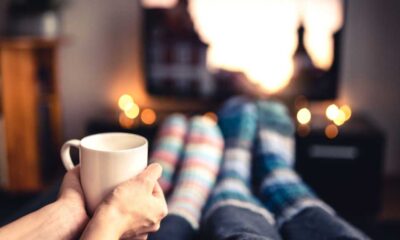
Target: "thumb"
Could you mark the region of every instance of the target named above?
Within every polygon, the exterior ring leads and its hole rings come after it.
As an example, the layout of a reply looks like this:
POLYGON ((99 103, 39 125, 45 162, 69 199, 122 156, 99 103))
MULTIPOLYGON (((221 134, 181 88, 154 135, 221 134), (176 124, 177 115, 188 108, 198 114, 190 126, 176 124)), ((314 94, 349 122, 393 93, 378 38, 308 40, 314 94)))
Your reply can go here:
POLYGON ((138 176, 138 178, 143 180, 146 182, 151 183, 151 186, 150 186, 152 189, 157 182, 157 181, 161 176, 162 172, 162 168, 160 164, 156 163, 152 163, 141 173, 138 176))
POLYGON ((153 196, 157 197, 158 198, 164 198, 163 190, 162 189, 158 182, 157 182, 154 187, 153 192, 153 196))

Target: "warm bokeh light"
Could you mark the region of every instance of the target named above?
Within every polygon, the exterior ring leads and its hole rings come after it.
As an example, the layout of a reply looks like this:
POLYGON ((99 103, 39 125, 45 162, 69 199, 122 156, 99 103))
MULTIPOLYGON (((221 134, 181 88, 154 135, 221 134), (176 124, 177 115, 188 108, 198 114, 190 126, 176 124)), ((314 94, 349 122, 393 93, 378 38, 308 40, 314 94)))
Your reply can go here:
POLYGON ((304 108, 300 109, 297 113, 297 119, 300 124, 306 124, 310 122, 311 118, 311 114, 310 110, 306 108, 304 108))
POLYGON ((329 120, 334 121, 332 122, 338 126, 339 126, 343 125, 346 121, 350 119, 352 113, 351 109, 348 105, 344 105, 339 108, 336 104, 332 104, 328 106, 326 110, 326 116, 329 120))
POLYGON ((142 5, 145 7, 149 8, 158 7, 165 8, 169 8, 175 5, 179 1, 177 0, 142 0, 142 5))
POLYGON ((340 107, 340 109, 345 115, 345 121, 347 121, 351 118, 352 112, 351 108, 349 107, 351 106, 345 105, 344 105, 340 107))
POLYGON ((127 117, 124 112, 121 112, 119 115, 119 123, 121 127, 126 128, 131 128, 133 126, 134 122, 134 120, 127 117))
POLYGON ((144 109, 141 113, 141 119, 144 124, 150 125, 154 123, 156 121, 157 117, 155 111, 151 109, 144 109))
POLYGON ((325 134, 327 138, 331 139, 335 138, 338 134, 339 133, 339 129, 333 124, 329 124, 325 129, 325 134))
POLYGON ((136 118, 139 114, 140 110, 138 105, 137 104, 133 104, 132 107, 124 111, 126 116, 131 119, 132 119, 136 118))
POLYGON ((218 116, 213 112, 208 112, 203 115, 211 119, 216 122, 218 121, 218 116))
POLYGON ((308 125, 299 125, 297 129, 298 135, 302 137, 306 137, 310 132, 310 126, 308 125))
POLYGON ((333 104, 332 104, 328 106, 326 110, 326 117, 330 120, 332 121, 338 117, 339 113, 339 109, 337 105, 333 104))
POLYGON ((306 29, 305 45, 314 64, 318 67, 324 69, 329 69, 333 60, 333 46, 332 35, 342 24, 343 20, 342 7, 342 0, 302 0, 273 1, 259 0, 243 0, 239 1, 225 0, 191 0, 189 7, 196 28, 203 40, 210 44, 207 61, 210 67, 225 69, 244 72, 250 80, 258 84, 268 92, 273 93, 279 91, 288 84, 293 73, 293 54, 297 46, 297 29, 302 18, 306 29))
POLYGON ((294 105, 296 109, 298 109, 308 106, 309 103, 308 102, 307 98, 305 96, 301 95, 299 96, 297 96, 294 102, 294 105))
POLYGON ((127 94, 122 95, 119 99, 118 102, 118 104, 119 108, 123 111, 127 111, 128 109, 132 108, 132 107, 134 104, 133 98, 129 95, 127 94))
POLYGON ((340 109, 339 109, 337 117, 332 121, 338 126, 340 126, 344 124, 346 120, 346 117, 344 112, 340 109))

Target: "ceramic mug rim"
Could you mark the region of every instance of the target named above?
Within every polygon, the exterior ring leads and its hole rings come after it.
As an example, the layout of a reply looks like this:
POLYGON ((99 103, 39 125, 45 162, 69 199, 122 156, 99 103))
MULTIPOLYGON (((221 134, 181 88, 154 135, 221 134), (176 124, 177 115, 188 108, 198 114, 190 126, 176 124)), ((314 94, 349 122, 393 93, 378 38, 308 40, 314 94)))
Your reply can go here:
POLYGON ((140 135, 131 133, 119 132, 108 132, 106 133, 100 133, 89 135, 85 137, 80 140, 80 147, 87 150, 99 152, 104 153, 122 153, 140 150, 140 149, 145 148, 147 148, 148 142, 146 138, 140 135), (126 137, 132 137, 136 138, 136 142, 138 139, 140 142, 137 146, 131 147, 124 149, 112 150, 102 149, 98 147, 94 147, 89 145, 89 141, 93 140, 94 138, 98 138, 103 136, 107 136, 108 135, 118 135, 126 137))

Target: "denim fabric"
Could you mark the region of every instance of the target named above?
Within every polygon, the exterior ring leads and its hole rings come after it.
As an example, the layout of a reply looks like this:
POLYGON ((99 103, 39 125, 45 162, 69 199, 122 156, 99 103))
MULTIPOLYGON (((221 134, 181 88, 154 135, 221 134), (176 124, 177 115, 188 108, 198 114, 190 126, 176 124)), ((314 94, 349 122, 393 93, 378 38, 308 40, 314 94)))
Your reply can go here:
POLYGON ((279 240, 283 239, 292 240, 363 240, 369 238, 345 221, 337 216, 333 216, 322 209, 317 207, 308 208, 297 215, 291 220, 283 225, 279 234, 275 227, 268 222, 265 218, 258 214, 246 209, 233 206, 225 206, 217 209, 202 223, 199 237, 197 233, 185 219, 178 216, 170 215, 163 220, 159 231, 149 236, 149 240, 192 240, 196 239, 207 240, 279 240))
POLYGON ((355 239, 353 240, 369 239, 368 237, 339 217, 333 216, 322 209, 317 207, 309 208, 301 212, 281 227, 281 234, 284 239, 293 240, 346 240, 355 239))
POLYGON ((200 239, 205 240, 273 240, 280 240, 281 238, 276 230, 263 216, 246 209, 232 206, 225 206, 217 209, 202 223, 201 230, 201 235, 200 239))
POLYGON ((162 220, 160 228, 157 232, 150 234, 148 239, 151 240, 192 240, 196 238, 196 233, 198 232, 194 230, 187 220, 179 216, 175 215, 168 215, 167 217, 162 220))

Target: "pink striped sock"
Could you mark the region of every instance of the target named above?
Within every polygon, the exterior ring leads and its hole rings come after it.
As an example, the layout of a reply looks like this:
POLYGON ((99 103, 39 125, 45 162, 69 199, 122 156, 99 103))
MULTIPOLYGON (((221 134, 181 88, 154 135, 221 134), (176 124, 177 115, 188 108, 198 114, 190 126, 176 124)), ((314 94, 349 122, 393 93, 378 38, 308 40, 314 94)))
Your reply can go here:
POLYGON ((150 158, 150 162, 157 162, 162 166, 163 170, 161 178, 160 177, 159 182, 164 193, 168 193, 171 189, 173 185, 173 177, 179 161, 180 156, 182 152, 185 139, 187 132, 187 120, 183 115, 179 114, 173 114, 165 120, 160 128, 157 139, 155 142, 155 146, 153 150, 150 158))
POLYGON ((181 171, 179 175, 177 184, 168 203, 169 213, 183 217, 191 224, 194 229, 198 229, 201 212, 213 187, 219 170, 223 147, 223 139, 220 130, 214 121, 206 117, 193 117, 190 122, 188 137, 184 152, 184 157, 181 171))

